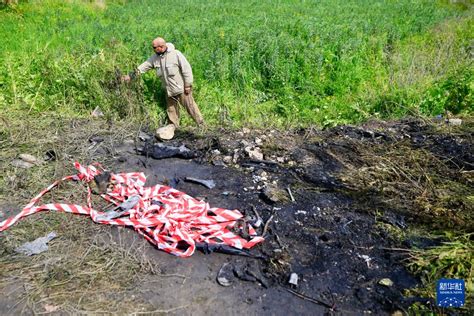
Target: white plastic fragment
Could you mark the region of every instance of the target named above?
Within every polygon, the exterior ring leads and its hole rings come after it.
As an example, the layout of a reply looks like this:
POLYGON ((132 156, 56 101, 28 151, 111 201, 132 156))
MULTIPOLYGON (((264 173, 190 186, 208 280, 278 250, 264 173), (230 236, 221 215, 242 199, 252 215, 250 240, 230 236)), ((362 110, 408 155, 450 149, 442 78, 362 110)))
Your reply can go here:
POLYGON ((370 267, 370 262, 372 261, 372 257, 371 259, 368 255, 363 255, 357 254, 357 256, 365 261, 369 269, 370 267))
POLYGON ((91 112, 91 116, 94 117, 103 117, 104 115, 104 114, 100 108, 99 106, 95 106, 97 107, 91 112))
POLYGON ((290 274, 289 284, 296 286, 297 286, 298 282, 298 275, 294 272, 290 274))

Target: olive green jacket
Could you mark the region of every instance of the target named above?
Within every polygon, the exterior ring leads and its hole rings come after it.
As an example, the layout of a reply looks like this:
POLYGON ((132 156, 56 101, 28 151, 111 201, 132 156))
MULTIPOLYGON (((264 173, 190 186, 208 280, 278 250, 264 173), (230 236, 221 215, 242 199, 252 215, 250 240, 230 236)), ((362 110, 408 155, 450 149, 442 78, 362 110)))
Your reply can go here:
POLYGON ((178 49, 177 51, 172 43, 167 43, 167 51, 162 55, 154 54, 137 68, 139 73, 142 74, 152 69, 155 69, 157 75, 161 80, 162 86, 167 92, 167 96, 175 96, 183 93, 185 87, 191 87, 193 82, 193 75, 191 66, 182 53, 178 49))

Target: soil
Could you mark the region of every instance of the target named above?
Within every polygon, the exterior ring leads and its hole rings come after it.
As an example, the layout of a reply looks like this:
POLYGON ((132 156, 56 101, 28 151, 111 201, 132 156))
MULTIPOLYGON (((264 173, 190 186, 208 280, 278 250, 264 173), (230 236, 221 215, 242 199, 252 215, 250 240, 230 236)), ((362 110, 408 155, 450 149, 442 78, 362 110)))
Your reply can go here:
MULTIPOLYGON (((368 195, 364 196, 363 202, 357 194, 348 190, 342 176, 350 164, 354 166, 363 165, 359 150, 353 146, 355 141, 371 146, 389 146, 405 140, 413 148, 424 148, 440 159, 450 158, 451 165, 469 171, 473 169, 472 134, 435 134, 422 120, 407 120, 395 122, 371 122, 359 127, 347 126, 324 130, 306 129, 285 132, 273 130, 249 130, 200 132, 192 129, 178 130, 174 139, 163 144, 177 147, 184 145, 195 153, 195 158, 185 159, 176 157, 157 159, 138 153, 145 145, 157 142, 153 137, 148 140, 129 139, 115 144, 113 152, 102 147, 100 141, 90 150, 93 157, 104 164, 115 173, 141 171, 147 175, 147 186, 162 182, 199 199, 204 199, 213 207, 237 209, 246 214, 252 214, 252 209, 256 209, 265 223, 270 219, 265 242, 254 247, 250 253, 266 256, 261 259, 217 253, 205 254, 198 251, 189 258, 179 258, 157 250, 131 229, 110 226, 111 236, 103 236, 107 242, 120 240, 124 247, 145 244, 144 253, 160 270, 161 274, 149 275, 139 283, 132 285, 134 298, 149 305, 146 310, 186 315, 231 314, 311 315, 334 314, 354 315, 367 314, 383 315, 399 311, 405 312, 414 301, 427 301, 421 298, 404 297, 404 290, 418 285, 421 281, 406 271, 403 263, 404 253, 393 249, 408 244, 431 244, 429 240, 396 240, 385 228, 387 224, 401 230, 414 224, 415 219, 388 205, 381 215, 376 213, 368 195), (229 287, 218 285, 217 276, 224 263, 252 271, 258 277, 235 278, 229 287), (211 189, 193 182, 185 181, 186 177, 215 180, 216 186, 211 189), (298 275, 298 285, 288 284, 291 272, 298 275), (387 278, 394 282, 392 286, 381 285, 380 280, 387 278), (274 188, 277 194, 273 196, 264 188, 274 188), (253 150, 261 152, 262 156, 250 156, 253 150)), ((12 308, 17 298, 13 294, 0 299, 0 310, 11 314, 20 311, 21 305, 12 308)), ((95 135, 104 138, 108 135, 95 135)))

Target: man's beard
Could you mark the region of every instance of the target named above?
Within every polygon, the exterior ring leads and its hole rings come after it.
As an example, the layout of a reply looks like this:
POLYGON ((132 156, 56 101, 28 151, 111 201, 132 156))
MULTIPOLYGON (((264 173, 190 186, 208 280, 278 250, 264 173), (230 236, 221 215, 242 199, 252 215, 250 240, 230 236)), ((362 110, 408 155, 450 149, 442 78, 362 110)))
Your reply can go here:
POLYGON ((156 54, 160 56, 164 55, 167 51, 167 48, 166 50, 160 53, 157 52, 156 54))

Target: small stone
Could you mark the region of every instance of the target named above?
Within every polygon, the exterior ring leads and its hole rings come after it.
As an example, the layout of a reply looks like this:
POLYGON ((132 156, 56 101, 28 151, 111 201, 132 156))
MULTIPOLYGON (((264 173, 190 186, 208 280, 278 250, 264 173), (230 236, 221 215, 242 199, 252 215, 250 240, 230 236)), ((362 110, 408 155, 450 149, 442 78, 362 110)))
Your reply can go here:
POLYGON ((164 140, 169 140, 173 138, 174 137, 175 127, 172 123, 168 125, 157 129, 156 134, 155 136, 159 139, 164 140))
POLYGON ((224 162, 228 164, 232 162, 232 156, 225 156, 222 158, 223 162, 224 162))
POLYGON ((20 154, 19 157, 22 160, 29 163, 33 164, 37 164, 38 162, 37 158, 35 156, 28 154, 20 154))
POLYGON ((255 139, 255 143, 258 145, 261 145, 262 144, 262 140, 260 138, 256 137, 255 139))
POLYGON ((249 158, 259 160, 263 160, 263 155, 261 152, 259 147, 253 147, 255 148, 250 147, 246 147, 245 150, 246 153, 248 154, 249 158))
POLYGON ((448 125, 458 126, 462 124, 462 119, 452 118, 453 119, 448 119, 447 121, 448 125))
POLYGON ((15 167, 27 169, 30 168, 34 166, 34 164, 18 159, 15 159, 10 163, 15 167))
POLYGON ((224 167, 226 166, 224 162, 220 160, 216 159, 212 161, 213 165, 218 166, 224 167))
POLYGON ((237 152, 235 152, 233 156, 232 161, 234 164, 237 163, 237 162, 239 158, 239 153, 237 152))
POLYGON ((261 177, 265 177, 269 174, 267 172, 261 169, 260 169, 256 171, 256 174, 261 177))
POLYGON ((250 129, 247 128, 243 128, 242 131, 244 134, 250 133, 250 129))
POLYGON ((393 285, 393 281, 388 278, 384 278, 382 279, 378 282, 381 286, 382 285, 389 287, 393 285))
POLYGON ((249 142, 245 140, 241 140, 240 144, 244 147, 247 147, 251 144, 249 142))
POLYGON ((263 198, 271 203, 283 202, 287 202, 289 200, 288 197, 287 192, 278 188, 274 186, 268 186, 262 190, 262 196, 263 198))

